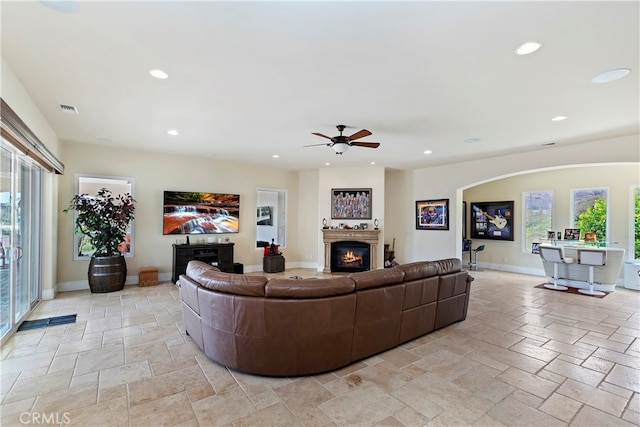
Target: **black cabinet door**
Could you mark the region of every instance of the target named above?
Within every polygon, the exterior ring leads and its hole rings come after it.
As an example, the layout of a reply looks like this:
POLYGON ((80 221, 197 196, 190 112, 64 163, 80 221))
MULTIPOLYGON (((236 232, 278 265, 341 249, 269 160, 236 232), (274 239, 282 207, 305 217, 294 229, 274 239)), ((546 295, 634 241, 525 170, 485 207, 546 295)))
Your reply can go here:
POLYGON ((180 245, 174 243, 173 249, 172 282, 176 283, 180 275, 185 273, 188 262, 192 260, 199 260, 215 266, 224 272, 234 273, 234 268, 233 243, 214 244, 180 245))

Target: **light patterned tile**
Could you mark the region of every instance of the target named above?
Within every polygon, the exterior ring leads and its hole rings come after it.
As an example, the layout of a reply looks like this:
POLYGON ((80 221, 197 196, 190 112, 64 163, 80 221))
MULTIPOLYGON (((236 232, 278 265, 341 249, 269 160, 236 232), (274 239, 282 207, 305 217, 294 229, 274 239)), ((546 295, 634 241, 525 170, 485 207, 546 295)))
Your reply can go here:
POLYGON ((521 370, 516 368, 511 368, 497 376, 497 379, 514 387, 532 394, 541 398, 545 399, 553 393, 558 386, 558 384, 530 373, 521 370))
POLYGON ((620 417, 627 404, 628 399, 616 395, 590 386, 568 378, 559 388, 557 392, 564 396, 601 410, 617 417, 620 417))
POLYGON ((631 390, 637 393, 640 393, 640 369, 635 369, 622 365, 615 365, 609 374, 606 376, 605 381, 623 388, 631 390))
POLYGON ((571 378, 588 385, 597 386, 604 378, 605 374, 589 369, 585 368, 575 364, 556 359, 549 363, 545 368, 546 369, 566 377, 571 378))
POLYGON ((554 393, 541 405, 539 409, 563 421, 568 422, 572 419, 582 406, 583 404, 560 394, 554 393))

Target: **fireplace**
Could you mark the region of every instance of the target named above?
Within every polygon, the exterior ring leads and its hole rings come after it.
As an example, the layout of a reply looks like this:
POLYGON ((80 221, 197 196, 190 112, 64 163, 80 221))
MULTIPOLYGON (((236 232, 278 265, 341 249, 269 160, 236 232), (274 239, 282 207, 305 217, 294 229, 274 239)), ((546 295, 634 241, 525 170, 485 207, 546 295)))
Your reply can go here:
POLYGON ((331 263, 330 267, 332 272, 353 272, 366 271, 370 269, 370 244, 356 241, 340 241, 331 243, 331 263))
MULTIPOLYGON (((322 229, 324 248, 324 267, 323 272, 328 273, 345 270, 336 270, 332 267, 332 250, 334 243, 350 243, 363 244, 368 247, 368 258, 362 260, 363 270, 346 270, 351 272, 356 271, 375 270, 378 264, 377 253, 378 241, 380 230, 376 229, 359 230, 347 229, 322 229)), ((360 261, 353 259, 361 255, 354 253, 352 254, 345 254, 347 260, 351 266, 360 261)))

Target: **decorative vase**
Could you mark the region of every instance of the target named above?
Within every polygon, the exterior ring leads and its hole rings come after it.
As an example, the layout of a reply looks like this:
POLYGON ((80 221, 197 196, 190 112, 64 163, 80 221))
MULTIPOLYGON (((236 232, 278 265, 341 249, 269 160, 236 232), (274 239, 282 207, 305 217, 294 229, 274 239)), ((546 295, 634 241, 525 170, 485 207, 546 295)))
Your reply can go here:
POLYGON ((116 256, 98 257, 92 257, 89 265, 88 274, 88 282, 92 293, 104 293, 118 291, 123 289, 126 279, 127 273, 127 269, 124 255, 114 255, 116 256))

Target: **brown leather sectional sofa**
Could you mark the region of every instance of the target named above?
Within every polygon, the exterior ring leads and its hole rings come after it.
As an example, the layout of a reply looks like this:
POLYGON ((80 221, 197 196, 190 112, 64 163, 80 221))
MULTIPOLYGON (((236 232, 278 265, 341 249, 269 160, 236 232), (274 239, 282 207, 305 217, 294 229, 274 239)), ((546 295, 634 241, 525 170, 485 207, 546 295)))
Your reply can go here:
POLYGON ((461 269, 461 260, 453 258, 434 261, 415 262, 394 267, 319 279, 268 279, 264 276, 224 273, 201 261, 191 261, 179 281, 184 324, 187 333, 209 358, 220 364, 239 371, 268 376, 298 376, 330 371, 388 349, 430 332, 466 318, 472 277, 461 269))

